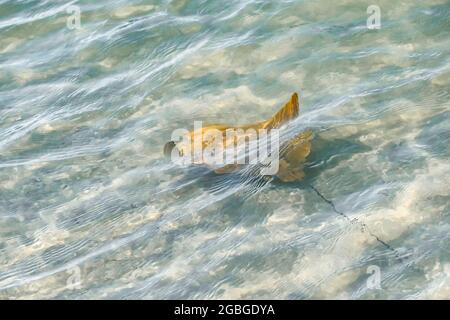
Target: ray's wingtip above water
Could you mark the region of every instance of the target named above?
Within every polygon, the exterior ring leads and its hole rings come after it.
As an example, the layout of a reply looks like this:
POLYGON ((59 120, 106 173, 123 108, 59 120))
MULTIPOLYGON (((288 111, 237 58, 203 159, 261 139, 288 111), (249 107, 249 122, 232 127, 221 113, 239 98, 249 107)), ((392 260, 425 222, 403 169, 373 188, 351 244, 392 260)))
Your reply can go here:
POLYGON ((299 98, 297 92, 294 92, 288 102, 273 116, 262 124, 262 128, 268 129, 277 128, 290 121, 296 118, 299 114, 299 98))
MULTIPOLYGON (((235 147, 241 141, 245 142, 245 138, 249 130, 257 131, 266 130, 269 134, 279 128, 298 117, 299 113, 299 96, 297 92, 294 92, 287 103, 277 112, 271 117, 264 121, 246 125, 236 126, 221 124, 214 124, 190 131, 188 135, 188 143, 170 141, 165 144, 163 152, 166 157, 177 156, 183 156, 193 154, 192 142, 200 137, 201 143, 201 154, 214 143, 218 140, 207 133, 211 130, 215 130, 220 134, 220 139, 225 138, 223 148, 228 148, 230 144, 230 140, 225 137, 229 130, 240 130, 241 133, 232 139, 231 144, 235 147)), ((281 145, 277 147, 278 159, 278 170, 273 175, 284 182, 290 182, 304 179, 303 164, 311 151, 311 142, 313 135, 312 130, 306 130, 301 132, 281 145)), ((226 164, 219 167, 213 167, 202 156, 200 161, 194 163, 212 168, 216 174, 221 174, 233 172, 243 167, 243 165, 238 163, 226 164)), ((260 144, 261 140, 259 140, 258 145, 260 144)))

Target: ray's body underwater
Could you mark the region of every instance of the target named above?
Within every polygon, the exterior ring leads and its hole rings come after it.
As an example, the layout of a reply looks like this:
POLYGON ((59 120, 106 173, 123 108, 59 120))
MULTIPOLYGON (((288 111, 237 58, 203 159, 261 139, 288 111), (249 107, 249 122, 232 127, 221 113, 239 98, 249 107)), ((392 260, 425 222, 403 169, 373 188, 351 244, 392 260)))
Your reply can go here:
MULTIPOLYGON (((218 132, 225 142, 223 146, 224 149, 235 147, 240 144, 245 144, 245 140, 248 136, 249 131, 256 133, 261 130, 265 130, 270 134, 273 129, 277 129, 299 116, 299 107, 298 94, 294 93, 286 104, 273 116, 266 121, 240 126, 234 126, 222 124, 214 124, 191 131, 187 135, 188 139, 177 142, 170 141, 164 145, 164 153, 167 157, 193 155, 194 153, 192 141, 200 140, 201 153, 217 143, 217 135, 211 135, 210 132, 218 132), (225 138, 229 131, 238 132, 232 140, 225 138)), ((304 177, 303 165, 311 151, 311 142, 313 135, 312 130, 305 130, 296 135, 281 145, 279 149, 279 159, 277 171, 274 175, 282 181, 287 182, 302 180, 304 177)), ((195 158, 194 164, 203 165, 209 167, 217 174, 222 174, 236 171, 246 165, 237 162, 220 166, 213 165, 206 157, 203 156, 195 158)))

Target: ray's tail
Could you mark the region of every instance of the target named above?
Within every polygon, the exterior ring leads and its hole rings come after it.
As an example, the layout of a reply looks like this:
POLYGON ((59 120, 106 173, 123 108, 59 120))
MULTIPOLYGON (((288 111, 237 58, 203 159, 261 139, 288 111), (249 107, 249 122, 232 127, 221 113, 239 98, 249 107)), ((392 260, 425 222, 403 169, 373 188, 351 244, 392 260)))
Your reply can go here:
POLYGON ((401 256, 397 250, 388 243, 372 232, 365 223, 361 221, 357 218, 352 219, 343 212, 337 209, 335 205, 332 201, 328 199, 316 188, 312 184, 307 184, 318 196, 331 206, 334 212, 341 216, 352 224, 358 224, 361 228, 361 232, 367 232, 371 236, 379 243, 394 254, 394 255, 400 262, 404 262, 404 260, 401 256))

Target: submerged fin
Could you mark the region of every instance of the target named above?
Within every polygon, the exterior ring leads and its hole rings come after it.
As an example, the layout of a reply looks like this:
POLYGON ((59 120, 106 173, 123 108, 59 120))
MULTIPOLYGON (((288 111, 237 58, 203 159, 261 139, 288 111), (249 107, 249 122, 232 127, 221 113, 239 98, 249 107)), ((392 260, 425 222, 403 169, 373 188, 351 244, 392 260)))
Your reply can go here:
POLYGON ((262 123, 262 128, 268 129, 277 128, 289 121, 297 117, 299 113, 299 107, 298 94, 294 93, 291 97, 290 101, 285 104, 273 117, 266 121, 262 123))
POLYGON ((310 130, 306 130, 296 135, 294 138, 293 138, 286 142, 286 143, 282 148, 283 150, 281 156, 287 161, 291 164, 300 163, 304 162, 306 158, 311 152, 311 141, 313 137, 313 132, 310 130))
POLYGON ((313 134, 311 130, 307 130, 300 133, 283 145, 278 173, 276 175, 281 181, 286 182, 299 181, 303 179, 305 175, 303 169, 303 165, 311 151, 311 141, 313 137, 313 134))
POLYGON ((275 175, 283 182, 289 182, 300 181, 304 178, 305 174, 303 170, 303 166, 294 166, 290 164, 290 163, 283 159, 279 161, 279 169, 277 174, 275 175))

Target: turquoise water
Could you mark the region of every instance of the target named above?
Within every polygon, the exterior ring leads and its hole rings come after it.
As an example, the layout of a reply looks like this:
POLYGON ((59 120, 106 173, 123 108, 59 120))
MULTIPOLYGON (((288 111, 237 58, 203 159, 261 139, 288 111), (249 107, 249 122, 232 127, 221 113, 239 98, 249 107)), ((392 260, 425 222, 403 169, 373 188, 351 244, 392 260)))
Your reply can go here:
POLYGON ((196 298, 383 299, 450 298, 450 1, 377 1, 381 14, 380 29, 367 29, 369 1, 75 1, 0 1, 0 299, 51 298, 111 298, 115 299, 196 298), (204 168, 178 167, 163 157, 162 148, 176 128, 192 128, 194 120, 242 124, 263 120, 273 114, 295 91, 299 92, 301 116, 282 131, 282 140, 308 127, 316 133, 303 182, 284 184, 275 180, 257 184, 244 181, 238 175, 216 176, 204 168), (73 8, 80 10, 80 28, 72 27, 73 8))

